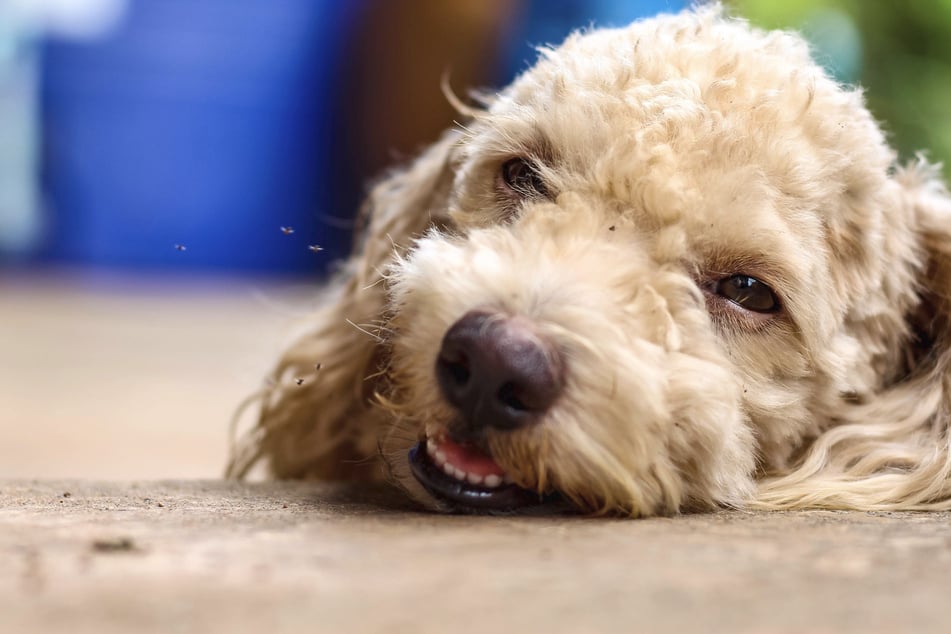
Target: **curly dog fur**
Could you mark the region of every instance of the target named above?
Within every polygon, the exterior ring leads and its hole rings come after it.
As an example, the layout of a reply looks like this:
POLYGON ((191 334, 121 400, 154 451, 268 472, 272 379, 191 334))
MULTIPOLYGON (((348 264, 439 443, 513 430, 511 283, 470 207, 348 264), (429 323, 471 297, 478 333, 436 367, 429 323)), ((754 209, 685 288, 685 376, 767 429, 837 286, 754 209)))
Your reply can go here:
POLYGON ((857 89, 840 86, 812 61, 805 41, 789 32, 764 32, 709 7, 637 22, 627 27, 574 33, 560 47, 541 49, 539 61, 504 90, 465 110, 466 123, 449 131, 410 165, 377 183, 366 204, 365 227, 355 253, 331 283, 307 334, 285 352, 260 400, 260 418, 235 449, 229 471, 240 477, 262 458, 277 478, 374 479, 387 475, 428 508, 465 510, 465 475, 452 472, 463 463, 480 472, 466 495, 491 501, 499 488, 533 493, 536 503, 557 497, 583 512, 642 516, 725 506, 754 508, 951 509, 949 292, 951 288, 951 201, 936 168, 921 160, 900 166, 857 89), (486 316, 478 337, 494 326, 543 351, 556 398, 518 426, 460 413, 436 377, 450 330, 473 311, 486 316), (428 444, 453 460, 441 485, 411 468, 428 444), (505 479, 501 487, 486 487, 488 473, 505 479), (294 377, 315 376, 298 386, 294 377))

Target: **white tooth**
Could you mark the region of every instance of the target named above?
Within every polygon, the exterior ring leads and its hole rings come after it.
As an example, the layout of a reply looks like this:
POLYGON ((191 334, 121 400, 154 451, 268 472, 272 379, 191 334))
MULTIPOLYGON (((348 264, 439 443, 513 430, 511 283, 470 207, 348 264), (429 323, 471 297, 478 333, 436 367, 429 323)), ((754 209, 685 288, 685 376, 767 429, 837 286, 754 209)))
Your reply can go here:
POLYGON ((437 450, 435 453, 434 458, 436 463, 441 466, 446 463, 446 458, 444 452, 437 450))
POLYGON ((435 454, 437 450, 437 447, 435 441, 431 439, 427 439, 427 453, 431 456, 435 454))
POLYGON ((455 468, 454 467, 453 474, 453 475, 456 479, 465 481, 466 477, 466 472, 462 471, 461 469, 455 468))
POLYGON ((502 483, 502 479, 497 475, 491 474, 485 477, 484 482, 485 486, 489 488, 496 488, 502 483))
POLYGON ((467 476, 467 480, 470 484, 477 485, 481 484, 483 479, 481 475, 470 473, 467 476))
POLYGON ((453 476, 454 474, 454 467, 448 463, 443 463, 442 466, 444 472, 448 475, 453 476))

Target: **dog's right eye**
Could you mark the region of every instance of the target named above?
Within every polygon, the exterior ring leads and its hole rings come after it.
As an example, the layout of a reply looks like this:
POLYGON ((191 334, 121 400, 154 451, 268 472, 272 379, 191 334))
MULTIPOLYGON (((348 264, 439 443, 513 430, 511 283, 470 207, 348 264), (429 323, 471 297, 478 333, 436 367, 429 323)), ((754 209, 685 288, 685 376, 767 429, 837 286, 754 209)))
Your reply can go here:
POLYGON ((549 193, 547 188, 536 167, 526 159, 520 158, 514 158, 505 162, 501 168, 500 177, 506 188, 516 195, 523 198, 534 197, 548 197, 549 193))

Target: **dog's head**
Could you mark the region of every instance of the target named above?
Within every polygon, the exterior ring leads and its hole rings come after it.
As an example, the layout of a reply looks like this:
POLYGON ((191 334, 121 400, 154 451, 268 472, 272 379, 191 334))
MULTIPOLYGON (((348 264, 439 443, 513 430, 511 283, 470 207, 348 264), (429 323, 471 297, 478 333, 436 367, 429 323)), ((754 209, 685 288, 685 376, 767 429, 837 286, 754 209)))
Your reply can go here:
MULTIPOLYGON (((376 383, 382 412, 381 449, 393 475, 415 497, 436 508, 514 511, 559 496, 584 509, 643 515, 742 503, 754 496, 754 477, 809 467, 847 481, 895 466, 883 457, 890 442, 898 468, 907 470, 922 442, 890 427, 898 403, 924 397, 924 382, 899 398, 894 391, 940 363, 923 351, 946 322, 949 270, 946 237, 951 208, 933 170, 922 164, 901 170, 858 91, 840 86, 812 61, 806 44, 795 34, 759 31, 710 8, 638 22, 626 28, 576 33, 558 48, 542 50, 539 62, 421 156, 415 164, 378 185, 370 201, 372 216, 351 290, 379 294, 379 314, 356 319, 383 319, 382 342, 361 358, 382 371, 376 383), (846 422, 846 450, 807 457, 810 442, 846 422)), ((776 505, 792 505, 807 498, 802 479, 775 496, 776 505)), ((927 427, 938 405, 929 410, 907 429, 927 427)))
POLYGON ((421 210, 439 224, 402 254, 388 270, 391 357, 383 400, 398 420, 383 449, 398 477, 417 497, 453 507, 513 508, 554 492, 587 509, 646 514, 740 502, 751 496, 753 472, 783 470, 806 439, 819 435, 845 406, 866 401, 908 372, 908 316, 919 302, 918 285, 924 261, 914 201, 925 190, 920 173, 893 174, 894 157, 858 92, 836 84, 811 59, 806 44, 794 34, 760 32, 709 10, 641 21, 626 28, 577 34, 542 58, 424 160, 441 166, 444 194, 421 210))

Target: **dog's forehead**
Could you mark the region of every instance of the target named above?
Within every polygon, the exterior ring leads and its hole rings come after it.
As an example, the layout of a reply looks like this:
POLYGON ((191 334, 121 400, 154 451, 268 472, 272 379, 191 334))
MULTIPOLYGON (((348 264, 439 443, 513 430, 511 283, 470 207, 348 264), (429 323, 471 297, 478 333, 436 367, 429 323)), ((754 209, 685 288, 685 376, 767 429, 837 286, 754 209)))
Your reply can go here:
POLYGON ((817 91, 836 93, 840 91, 810 59, 806 45, 798 37, 780 33, 767 34, 718 17, 684 14, 637 22, 622 29, 606 29, 575 33, 557 48, 541 49, 538 63, 523 75, 502 95, 492 111, 509 117, 517 112, 532 117, 539 132, 551 134, 563 142, 582 144, 628 141, 683 143, 698 138, 698 130, 735 132, 737 126, 750 126, 771 115, 774 120, 788 114, 794 119, 803 115, 817 91), (796 113, 781 112, 785 108, 794 108, 796 113))
POLYGON ((558 48, 543 50, 539 62, 516 80, 491 106, 487 120, 494 133, 485 136, 494 156, 524 149, 549 155, 575 189, 583 183, 601 185, 602 193, 623 200, 645 200, 645 188, 666 190, 665 200, 696 198, 684 204, 713 203, 721 207, 741 194, 735 188, 710 185, 734 182, 746 182, 745 197, 757 192, 794 202, 783 208, 836 213, 829 200, 885 174, 893 157, 857 90, 844 89, 815 64, 804 41, 794 34, 760 31, 711 11, 657 17, 617 29, 601 29, 573 35, 558 48))

